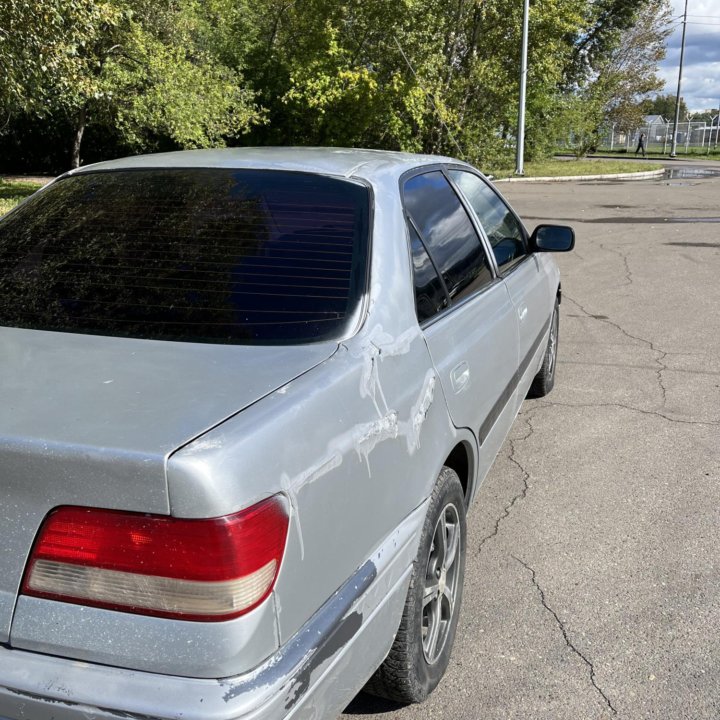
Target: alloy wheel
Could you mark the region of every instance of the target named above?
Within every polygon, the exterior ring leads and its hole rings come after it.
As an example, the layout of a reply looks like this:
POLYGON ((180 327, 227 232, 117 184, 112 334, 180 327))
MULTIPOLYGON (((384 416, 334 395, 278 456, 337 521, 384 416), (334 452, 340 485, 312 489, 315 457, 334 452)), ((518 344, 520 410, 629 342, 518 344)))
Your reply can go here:
POLYGON ((451 503, 445 506, 438 519, 434 532, 426 569, 421 615, 423 652, 427 663, 432 664, 437 661, 445 646, 455 611, 458 587, 461 528, 457 508, 451 503))

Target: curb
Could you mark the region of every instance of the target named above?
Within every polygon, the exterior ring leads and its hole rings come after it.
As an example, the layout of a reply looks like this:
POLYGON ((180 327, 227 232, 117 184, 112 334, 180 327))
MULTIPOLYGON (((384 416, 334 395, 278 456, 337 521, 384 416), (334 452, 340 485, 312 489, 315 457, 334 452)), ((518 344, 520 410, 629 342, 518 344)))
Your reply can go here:
POLYGON ((563 182, 580 181, 613 180, 617 179, 626 180, 643 180, 662 176, 665 172, 665 168, 661 168, 657 170, 632 173, 623 173, 575 176, 547 177, 516 177, 497 179, 493 179, 492 183, 511 182, 563 182))

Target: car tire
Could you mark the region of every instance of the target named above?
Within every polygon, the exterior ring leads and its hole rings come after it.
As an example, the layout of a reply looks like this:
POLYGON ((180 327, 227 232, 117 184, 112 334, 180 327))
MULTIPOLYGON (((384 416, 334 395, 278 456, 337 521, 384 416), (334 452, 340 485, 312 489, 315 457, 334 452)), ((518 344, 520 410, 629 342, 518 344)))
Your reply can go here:
POLYGON ((439 476, 431 497, 422 532, 417 556, 414 563, 402 619, 391 649, 386 659, 367 684, 365 690, 371 694, 402 703, 416 703, 425 700, 442 678, 448 665, 458 622, 463 590, 466 543, 466 525, 464 495, 458 475, 452 468, 444 467, 439 476))
POLYGON ((557 354, 559 335, 559 305, 556 300, 553 314, 550 325, 550 329, 547 347, 540 370, 533 380, 527 395, 530 398, 540 398, 545 396, 552 391, 554 385, 557 360, 557 354))

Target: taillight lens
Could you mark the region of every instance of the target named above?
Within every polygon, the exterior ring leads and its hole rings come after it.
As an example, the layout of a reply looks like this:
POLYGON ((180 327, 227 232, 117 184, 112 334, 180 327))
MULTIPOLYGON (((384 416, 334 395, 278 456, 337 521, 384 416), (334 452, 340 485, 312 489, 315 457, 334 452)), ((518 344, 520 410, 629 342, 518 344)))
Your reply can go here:
POLYGON ((198 621, 222 621, 245 614, 263 602, 272 591, 284 552, 288 526, 288 516, 285 503, 279 495, 232 515, 209 519, 183 519, 80 507, 61 507, 49 514, 42 526, 23 580, 22 592, 27 595, 148 615, 198 621))

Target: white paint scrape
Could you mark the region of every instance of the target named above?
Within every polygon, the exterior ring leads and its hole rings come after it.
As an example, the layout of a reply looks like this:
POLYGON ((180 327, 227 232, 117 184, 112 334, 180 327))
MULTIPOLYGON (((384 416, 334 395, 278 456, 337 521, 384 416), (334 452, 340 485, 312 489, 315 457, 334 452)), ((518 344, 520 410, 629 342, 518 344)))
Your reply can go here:
POLYGON ((411 454, 420 446, 420 437, 422 428, 434 399, 434 395, 436 384, 436 376, 434 370, 428 370, 418 400, 414 405, 411 411, 411 428, 408 437, 408 449, 411 454))

